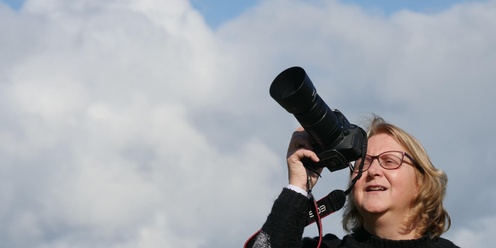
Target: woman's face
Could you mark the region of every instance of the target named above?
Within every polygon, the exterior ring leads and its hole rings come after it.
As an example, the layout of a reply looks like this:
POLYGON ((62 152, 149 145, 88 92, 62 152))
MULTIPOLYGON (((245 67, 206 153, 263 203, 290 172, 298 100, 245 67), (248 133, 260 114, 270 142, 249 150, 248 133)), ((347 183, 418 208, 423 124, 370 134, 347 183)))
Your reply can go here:
MULTIPOLYGON (((370 218, 374 219, 381 218, 386 221, 390 220, 395 221, 404 219, 409 212, 411 205, 417 194, 418 190, 416 183, 415 169, 411 162, 408 158, 404 157, 403 163, 399 168, 392 170, 387 170, 381 167, 377 159, 373 160, 368 170, 364 171, 362 176, 356 183, 353 190, 355 203, 358 210, 364 218, 365 221, 370 218)), ((369 138, 368 143, 367 154, 371 156, 375 156, 387 151, 406 151, 406 149, 390 136, 386 134, 380 133, 369 138)))

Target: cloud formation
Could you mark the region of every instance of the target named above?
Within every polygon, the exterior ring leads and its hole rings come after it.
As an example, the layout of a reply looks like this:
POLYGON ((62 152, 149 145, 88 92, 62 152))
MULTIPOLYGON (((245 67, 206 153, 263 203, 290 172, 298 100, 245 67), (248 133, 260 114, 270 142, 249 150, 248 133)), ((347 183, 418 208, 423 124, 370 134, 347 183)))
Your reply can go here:
MULTIPOLYGON (((496 52, 492 47, 496 40, 496 1, 488 1, 459 4, 441 12, 430 14, 402 11, 386 16, 336 1, 265 1, 214 31, 206 25, 201 15, 186 0, 160 1, 148 0, 96 1, 30 0, 17 12, 0 3, 0 113, 2 120, 0 127, 0 224, 0 240, 9 247, 238 247, 263 223, 273 201, 286 182, 284 158, 286 142, 298 123, 268 96, 269 83, 283 69, 295 65, 304 67, 321 95, 332 108, 338 108, 354 123, 373 112, 413 133, 426 147, 436 165, 448 173, 450 180, 446 205, 453 220, 452 229, 445 235, 462 246, 489 244, 496 188, 491 177, 495 172, 490 153, 496 148, 492 141, 496 122, 494 105, 496 52)), ((344 188, 347 174, 338 172, 321 180, 317 194, 322 196, 335 188, 344 188)), ((341 234, 338 213, 327 221, 323 230, 341 234)))

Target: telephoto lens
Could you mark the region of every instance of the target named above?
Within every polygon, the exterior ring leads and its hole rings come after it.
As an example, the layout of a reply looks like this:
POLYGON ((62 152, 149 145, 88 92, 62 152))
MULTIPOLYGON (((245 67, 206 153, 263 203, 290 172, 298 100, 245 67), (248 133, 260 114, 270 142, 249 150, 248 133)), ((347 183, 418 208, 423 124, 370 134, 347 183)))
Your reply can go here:
POLYGON ((366 132, 358 126, 349 123, 345 116, 338 110, 331 110, 318 94, 310 79, 302 67, 292 67, 283 71, 275 78, 270 87, 270 93, 271 97, 296 118, 315 143, 314 150, 320 158, 320 162, 316 163, 308 159, 301 160, 305 166, 312 169, 327 167, 331 172, 348 167, 349 163, 365 155, 367 142, 366 132))
POLYGON ((270 94, 273 99, 287 111, 295 116, 298 121, 315 142, 324 149, 332 147, 342 139, 343 128, 341 123, 333 112, 317 93, 315 87, 303 68, 299 67, 291 67, 280 73, 273 81, 270 88, 270 94))

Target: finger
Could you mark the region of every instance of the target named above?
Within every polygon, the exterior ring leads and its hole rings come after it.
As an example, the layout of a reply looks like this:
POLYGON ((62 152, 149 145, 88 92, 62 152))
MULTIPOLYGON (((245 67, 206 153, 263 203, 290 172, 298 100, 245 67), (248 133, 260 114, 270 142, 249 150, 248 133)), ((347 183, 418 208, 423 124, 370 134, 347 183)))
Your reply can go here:
POLYGON ((289 156, 288 158, 291 158, 292 162, 301 162, 302 159, 307 158, 311 159, 314 162, 319 162, 320 160, 316 153, 314 151, 303 148, 299 149, 289 156))
POLYGON ((314 151, 305 149, 300 149, 304 151, 303 152, 304 157, 310 158, 313 162, 319 162, 320 160, 320 159, 314 151))
POLYGON ((304 131, 304 128, 302 126, 298 126, 300 127, 297 127, 295 131, 304 131))
POLYGON ((294 132, 290 140, 289 149, 294 150, 299 148, 303 148, 312 149, 313 147, 310 141, 310 139, 307 133, 303 130, 298 131, 298 130, 294 132))

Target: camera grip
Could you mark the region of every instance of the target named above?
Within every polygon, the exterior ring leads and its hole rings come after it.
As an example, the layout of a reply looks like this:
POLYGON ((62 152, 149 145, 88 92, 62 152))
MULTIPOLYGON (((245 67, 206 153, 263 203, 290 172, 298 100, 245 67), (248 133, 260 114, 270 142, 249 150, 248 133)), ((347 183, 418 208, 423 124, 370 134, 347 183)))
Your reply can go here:
POLYGON ((309 158, 306 157, 301 159, 301 161, 306 168, 313 170, 311 171, 316 171, 316 170, 324 167, 328 168, 331 172, 342 169, 348 167, 348 162, 344 156, 341 153, 334 149, 330 149, 318 154, 318 156, 320 160, 319 162, 315 162, 309 158))

